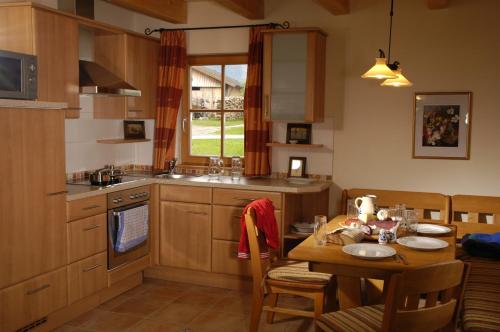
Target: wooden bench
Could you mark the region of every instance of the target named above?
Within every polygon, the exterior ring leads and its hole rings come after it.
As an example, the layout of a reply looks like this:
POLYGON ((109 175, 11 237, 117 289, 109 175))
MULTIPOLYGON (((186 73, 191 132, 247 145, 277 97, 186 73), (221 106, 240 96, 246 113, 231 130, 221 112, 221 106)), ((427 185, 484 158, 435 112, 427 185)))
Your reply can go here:
POLYGON ((500 232, 500 197, 481 196, 461 195, 456 195, 451 197, 452 207, 451 222, 457 226, 457 238, 460 239, 467 233, 491 233, 500 232), (487 223, 489 218, 492 223, 487 223), (464 220, 465 215, 467 220, 464 220))
POLYGON ((429 219, 438 220, 444 223, 449 223, 450 200, 448 196, 437 193, 415 192, 373 189, 349 189, 343 191, 342 200, 342 204, 343 214, 346 214, 347 205, 347 201, 351 199, 369 194, 377 195, 376 203, 378 207, 393 207, 397 204, 405 204, 407 208, 417 211, 422 219, 429 219), (431 212, 439 212, 439 218, 432 218, 431 212))

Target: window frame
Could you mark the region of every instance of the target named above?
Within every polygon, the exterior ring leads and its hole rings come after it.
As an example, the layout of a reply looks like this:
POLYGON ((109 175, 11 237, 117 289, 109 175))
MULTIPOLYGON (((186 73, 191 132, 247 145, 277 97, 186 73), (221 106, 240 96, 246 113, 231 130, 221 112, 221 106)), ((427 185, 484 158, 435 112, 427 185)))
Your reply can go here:
MULTIPOLYGON (((207 166, 209 162, 209 156, 196 156, 190 155, 190 144, 191 124, 190 120, 191 106, 191 66, 216 65, 227 65, 248 64, 248 53, 238 53, 236 54, 224 54, 202 55, 189 55, 187 59, 187 67, 184 85, 184 91, 182 99, 182 113, 181 124, 182 138, 181 149, 182 163, 189 165, 199 165, 207 166)), ((221 85, 221 109, 213 112, 221 112, 221 151, 223 151, 224 139, 224 112, 224 99, 225 87, 224 76, 225 72, 222 70, 221 85)), ((231 157, 227 157, 221 156, 225 165, 230 165, 231 157)), ((227 112, 233 112, 236 110, 227 110, 227 112)), ((243 163, 244 158, 242 157, 243 163)))

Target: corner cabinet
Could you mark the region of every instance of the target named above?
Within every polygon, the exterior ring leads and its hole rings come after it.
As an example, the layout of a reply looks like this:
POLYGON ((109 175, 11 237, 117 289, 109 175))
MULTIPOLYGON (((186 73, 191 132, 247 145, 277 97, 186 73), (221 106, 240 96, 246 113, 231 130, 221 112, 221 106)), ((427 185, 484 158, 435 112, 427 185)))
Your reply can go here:
POLYGON ((263 97, 264 121, 289 121, 310 123, 315 122, 322 122, 324 118, 325 80, 326 34, 319 29, 311 28, 303 29, 271 30, 264 30, 263 97))
POLYGON ((156 114, 159 51, 160 46, 158 41, 144 37, 138 37, 122 33, 117 34, 100 31, 95 31, 95 61, 109 70, 136 88, 141 90, 141 97, 94 97, 94 117, 106 119, 154 119, 156 114))

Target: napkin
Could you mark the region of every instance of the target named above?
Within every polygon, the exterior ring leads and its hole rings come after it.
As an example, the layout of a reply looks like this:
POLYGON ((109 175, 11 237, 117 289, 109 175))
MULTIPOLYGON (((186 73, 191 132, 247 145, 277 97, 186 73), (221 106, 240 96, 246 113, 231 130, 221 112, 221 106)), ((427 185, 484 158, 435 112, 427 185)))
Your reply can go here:
POLYGON ((365 235, 364 232, 359 229, 353 228, 348 228, 344 229, 337 229, 333 231, 327 235, 327 242, 332 244, 343 245, 354 243, 358 243, 363 240, 365 235))

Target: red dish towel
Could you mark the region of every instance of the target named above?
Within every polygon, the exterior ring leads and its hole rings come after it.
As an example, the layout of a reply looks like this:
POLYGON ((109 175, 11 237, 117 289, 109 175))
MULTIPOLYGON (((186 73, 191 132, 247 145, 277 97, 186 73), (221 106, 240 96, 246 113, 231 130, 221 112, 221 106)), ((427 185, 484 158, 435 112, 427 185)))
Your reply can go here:
POLYGON ((250 258, 250 250, 245 220, 245 215, 248 209, 249 208, 253 208, 256 216, 256 226, 259 232, 263 233, 266 240, 264 246, 260 248, 260 254, 261 258, 268 258, 270 254, 269 251, 269 247, 276 250, 280 245, 278 228, 274 213, 274 207, 271 201, 265 197, 254 201, 246 206, 242 213, 240 221, 241 233, 238 251, 238 257, 244 259, 250 258))

